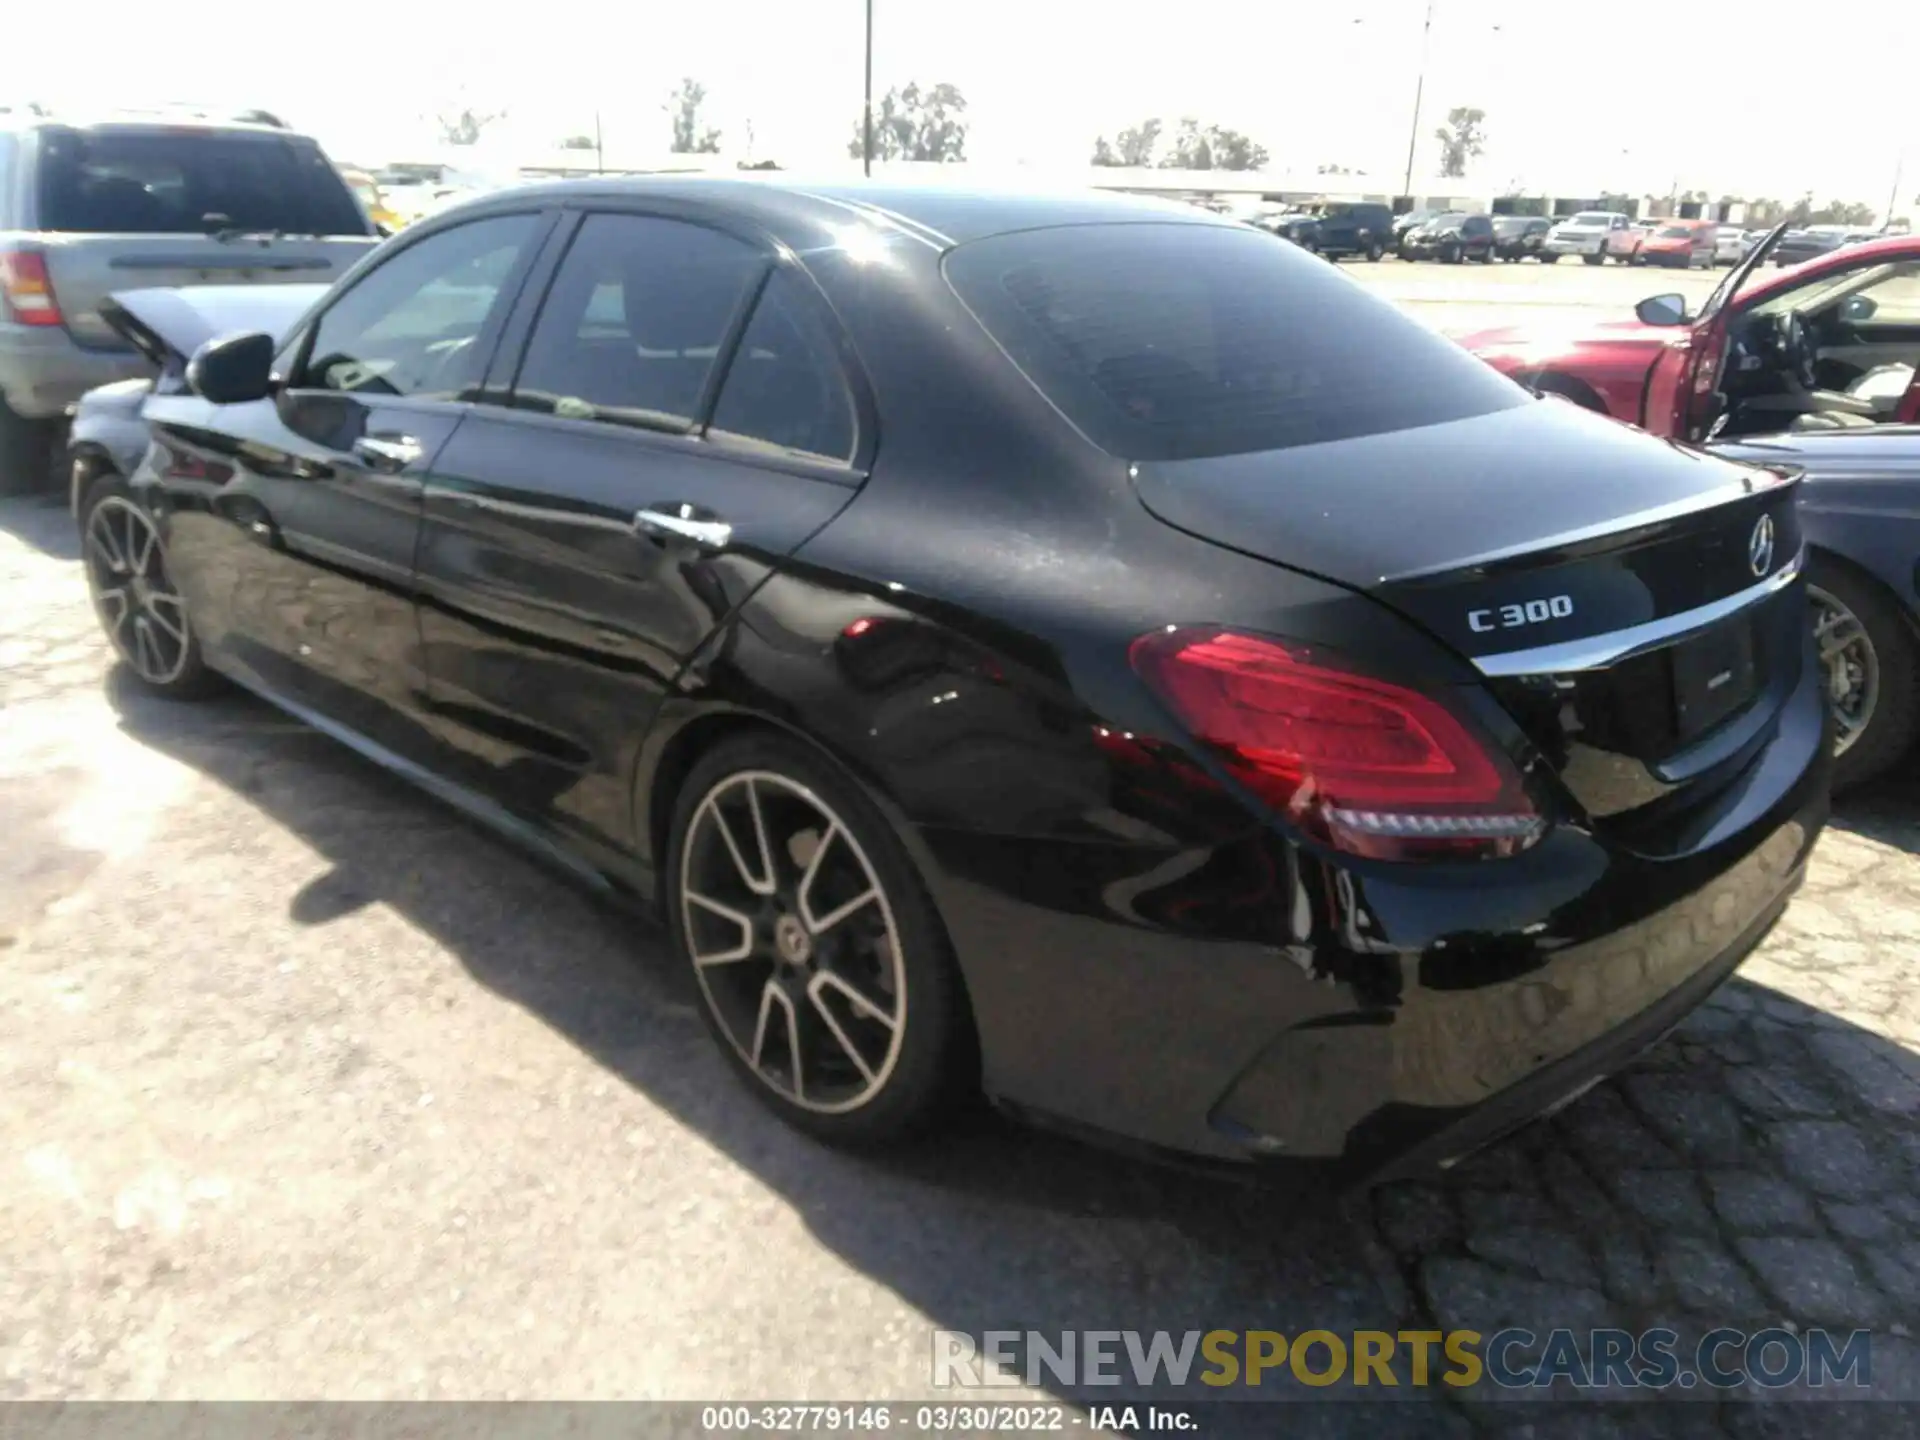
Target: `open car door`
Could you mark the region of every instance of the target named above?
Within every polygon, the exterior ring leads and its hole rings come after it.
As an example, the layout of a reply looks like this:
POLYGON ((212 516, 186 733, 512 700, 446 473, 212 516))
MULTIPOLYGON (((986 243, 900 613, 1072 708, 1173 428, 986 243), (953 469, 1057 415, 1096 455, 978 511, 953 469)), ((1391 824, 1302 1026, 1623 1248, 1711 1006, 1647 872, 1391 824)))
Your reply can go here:
POLYGON ((1742 261, 1733 267, 1696 317, 1684 321, 1656 358, 1644 389, 1641 426, 1652 434, 1693 441, 1702 439, 1720 409, 1716 390, 1721 358, 1724 354, 1732 300, 1751 273, 1761 265, 1787 232, 1787 223, 1776 226, 1742 261))

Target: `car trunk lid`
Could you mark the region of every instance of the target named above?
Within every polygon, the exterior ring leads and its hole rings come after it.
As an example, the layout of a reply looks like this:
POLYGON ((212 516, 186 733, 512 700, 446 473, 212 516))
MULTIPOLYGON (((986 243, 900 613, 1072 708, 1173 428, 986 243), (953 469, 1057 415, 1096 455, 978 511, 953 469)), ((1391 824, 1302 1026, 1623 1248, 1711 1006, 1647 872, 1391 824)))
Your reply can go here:
POLYGON ((65 234, 45 236, 42 247, 51 285, 67 329, 80 344, 95 349, 121 349, 127 343, 102 313, 102 303, 115 291, 172 287, 330 283, 361 257, 377 241, 357 238, 244 237, 223 241, 204 235, 97 235, 65 234))
POLYGON ((1735 466, 1681 447, 1652 444, 1642 435, 1553 398, 1477 418, 1293 450, 1132 467, 1141 501, 1162 520, 1197 536, 1367 593, 1413 621, 1470 661, 1592 818, 1628 826, 1630 816, 1721 775, 1755 741, 1797 677, 1804 618, 1792 588, 1800 546, 1792 483, 1771 472, 1735 466))

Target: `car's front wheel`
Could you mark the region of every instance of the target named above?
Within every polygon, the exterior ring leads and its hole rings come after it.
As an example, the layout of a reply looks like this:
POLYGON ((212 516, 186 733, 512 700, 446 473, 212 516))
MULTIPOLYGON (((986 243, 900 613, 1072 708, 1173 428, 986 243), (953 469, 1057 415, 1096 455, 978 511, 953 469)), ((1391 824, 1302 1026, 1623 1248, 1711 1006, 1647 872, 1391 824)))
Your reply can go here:
POLYGON ((1559 253, 1552 253, 1542 252, 1538 258, 1545 264, 1552 265, 1557 263, 1560 257, 1559 253))
POLYGON ((1583 257, 1584 263, 1595 266, 1604 264, 1606 257, 1604 251, 1598 251, 1583 257))
POLYGON ((1380 241, 1376 240, 1369 244, 1366 253, 1366 259, 1370 262, 1380 262, 1385 254, 1385 247, 1380 241))
POLYGON ((1854 788, 1886 771, 1910 750, 1920 723, 1920 648, 1903 613, 1869 580, 1833 557, 1817 554, 1810 563, 1808 594, 1834 729, 1834 790, 1854 788))
POLYGON ((858 787, 804 747, 781 736, 754 734, 725 742, 696 764, 678 793, 671 833, 666 904, 676 948, 695 974, 708 1023, 728 1059, 759 1097, 791 1123, 830 1142, 861 1145, 894 1141, 926 1126, 967 1086, 974 1072, 972 1032, 962 985, 934 909, 894 831, 858 787))
POLYGON ((183 599, 169 575, 164 546, 154 521, 118 474, 108 473, 95 480, 83 499, 81 514, 83 557, 90 594, 103 631, 121 661, 147 689, 174 698, 197 699, 220 688, 219 677, 206 666, 183 599))

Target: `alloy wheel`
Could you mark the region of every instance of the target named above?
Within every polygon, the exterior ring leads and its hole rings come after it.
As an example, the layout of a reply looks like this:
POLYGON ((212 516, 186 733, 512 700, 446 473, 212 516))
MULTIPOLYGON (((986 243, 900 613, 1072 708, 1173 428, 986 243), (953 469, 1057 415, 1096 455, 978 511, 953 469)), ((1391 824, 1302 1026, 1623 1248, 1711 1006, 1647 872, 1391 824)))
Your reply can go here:
POLYGON ((908 1000, 896 918, 873 864, 844 820, 810 789, 771 770, 749 770, 726 776, 712 787, 694 810, 682 848, 679 881, 682 932, 708 1008, 730 1044, 760 1080, 784 1099, 813 1112, 840 1114, 862 1108, 885 1088, 899 1058, 908 1000))
POLYGON ((1866 733, 1878 705, 1881 683, 1879 659, 1869 632, 1853 611, 1830 592, 1810 583, 1808 589, 1820 659, 1826 675, 1828 705, 1835 718, 1835 755, 1844 754, 1866 733))
POLYGON ((160 687, 180 679, 190 658, 186 606, 167 575, 163 547, 150 517, 132 501, 111 495, 95 506, 88 518, 85 540, 88 579, 96 611, 118 655, 144 680, 160 687))

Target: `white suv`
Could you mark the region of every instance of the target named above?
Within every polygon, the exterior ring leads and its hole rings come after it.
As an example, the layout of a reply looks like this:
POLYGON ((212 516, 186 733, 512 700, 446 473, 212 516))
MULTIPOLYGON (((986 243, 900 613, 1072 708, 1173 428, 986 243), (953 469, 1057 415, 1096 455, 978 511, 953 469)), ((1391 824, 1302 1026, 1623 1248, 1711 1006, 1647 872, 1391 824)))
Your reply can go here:
POLYGON ((1548 233, 1542 247, 1542 258, 1550 264, 1563 255, 1579 255, 1590 265, 1601 265, 1606 257, 1609 236, 1615 232, 1627 230, 1632 222, 1626 213, 1596 211, 1579 213, 1556 224, 1548 233))

